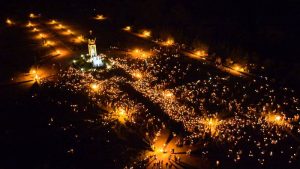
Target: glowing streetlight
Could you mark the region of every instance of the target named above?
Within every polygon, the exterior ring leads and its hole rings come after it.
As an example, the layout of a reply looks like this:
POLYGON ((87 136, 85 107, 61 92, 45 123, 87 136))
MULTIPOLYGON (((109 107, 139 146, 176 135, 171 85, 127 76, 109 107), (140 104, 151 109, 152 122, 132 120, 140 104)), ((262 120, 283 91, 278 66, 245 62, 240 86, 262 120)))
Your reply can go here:
POLYGON ((61 24, 59 24, 58 27, 60 29, 64 28, 65 27, 61 24))
POLYGON ((64 35, 73 35, 73 31, 69 29, 66 30, 61 33, 64 35))
POLYGON ((125 116, 126 114, 126 112, 123 108, 119 108, 118 110, 118 114, 121 116, 125 116))
POLYGON ((14 24, 12 20, 8 18, 7 17, 6 22, 8 25, 13 25, 14 24))
POLYGON ((119 122, 124 123, 127 121, 128 117, 128 115, 125 109, 121 107, 119 109, 118 107, 116 111, 115 112, 117 117, 115 118, 117 118, 119 122))
POLYGON ((145 38, 147 38, 151 36, 151 32, 146 30, 143 31, 141 36, 145 38))
POLYGON ((72 34, 72 32, 69 28, 67 31, 68 34, 72 34))
POLYGON ((137 79, 141 79, 143 76, 141 72, 137 71, 136 71, 132 73, 132 76, 137 79))
POLYGON ((166 45, 173 45, 174 44, 174 40, 173 39, 169 39, 166 41, 166 45))
POLYGON ((49 46, 50 42, 48 41, 47 40, 44 44, 44 46, 49 46))
POLYGON ((99 85, 95 83, 92 83, 90 86, 90 88, 93 90, 91 91, 97 92, 99 89, 99 85))
POLYGON ((40 38, 44 38, 44 34, 42 33, 40 33, 39 36, 40 38))
POLYGON ((244 72, 245 70, 245 69, 239 65, 237 64, 236 64, 232 67, 235 71, 244 72))
POLYGON ((94 18, 97 20, 103 20, 107 18, 102 15, 98 15, 94 18))
POLYGON ((34 79, 35 82, 39 83, 40 81, 40 76, 39 78, 38 74, 35 74, 34 79))
POLYGON ((207 53, 205 50, 197 50, 194 54, 198 57, 203 58, 209 55, 207 53))
POLYGON ((162 93, 164 98, 167 99, 174 99, 175 98, 174 94, 170 91, 168 90, 164 90, 166 91, 162 91, 164 92, 162 93))
POLYGON ((112 67, 112 65, 108 64, 106 64, 106 68, 109 69, 113 68, 112 67))
POLYGON ((35 13, 30 13, 29 16, 31 18, 37 18, 37 15, 33 14, 35 13))
POLYGON ((170 46, 174 44, 174 40, 170 38, 168 39, 161 44, 165 46, 170 46))
POLYGON ((29 21, 27 25, 25 26, 28 27, 32 27, 34 25, 29 21))
POLYGON ((38 71, 36 69, 32 69, 31 71, 30 69, 30 73, 32 76, 34 81, 38 83, 39 83, 41 78, 40 77, 38 74, 38 71))
POLYGON ((152 147, 152 151, 153 150, 155 155, 159 155, 164 153, 165 152, 163 148, 155 148, 154 146, 154 150, 152 147))
POLYGON ((217 128, 221 123, 222 122, 218 119, 214 117, 215 118, 208 118, 203 120, 202 123, 203 125, 204 123, 205 130, 206 132, 210 132, 211 134, 211 135, 215 136, 218 135, 218 131, 217 128))
POLYGON ((81 43, 85 41, 83 35, 80 35, 76 37, 75 42, 76 43, 81 43))
POLYGON ((129 26, 125 26, 127 27, 123 28, 123 30, 127 31, 131 31, 131 27, 129 26))
POLYGON ((139 49, 135 49, 134 52, 134 53, 138 54, 142 52, 143 51, 139 49))
POLYGON ((31 69, 31 74, 36 74, 37 72, 34 68, 32 71, 31 69))
POLYGON ((150 57, 151 56, 151 52, 148 52, 144 51, 141 49, 135 48, 137 49, 132 50, 130 53, 134 58, 141 59, 146 59, 150 57))
POLYGON ((56 24, 58 22, 55 20, 51 20, 50 24, 56 24))
POLYGON ((54 42, 48 40, 44 42, 44 46, 49 46, 54 45, 54 42))
POLYGON ((275 117, 275 121, 279 121, 283 118, 281 116, 277 115, 275 117))
POLYGON ((55 57, 60 58, 68 56, 69 52, 69 51, 63 48, 58 48, 60 47, 57 48, 53 51, 51 53, 52 56, 57 56, 55 57))
POLYGON ((61 51, 59 50, 54 51, 56 52, 56 54, 60 55, 61 53, 61 51))
POLYGON ((265 118, 266 122, 277 125, 282 125, 287 124, 284 118, 285 117, 279 114, 275 114, 267 113, 269 114, 265 115, 265 118))
POLYGON ((38 32, 40 30, 36 28, 32 28, 34 29, 31 31, 36 32, 38 32))

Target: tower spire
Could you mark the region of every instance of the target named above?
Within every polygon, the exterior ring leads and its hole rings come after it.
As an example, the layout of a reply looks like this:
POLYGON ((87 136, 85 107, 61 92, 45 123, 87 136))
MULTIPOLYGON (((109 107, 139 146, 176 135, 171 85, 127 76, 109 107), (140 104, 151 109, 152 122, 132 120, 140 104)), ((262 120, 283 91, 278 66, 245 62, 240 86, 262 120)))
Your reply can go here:
POLYGON ((90 34, 88 38, 88 48, 90 57, 92 58, 97 56, 96 43, 96 37, 95 39, 92 35, 92 30, 89 31, 90 34))
POLYGON ((100 56, 97 55, 96 42, 96 36, 95 38, 92 34, 92 30, 89 31, 90 34, 88 38, 88 49, 90 58, 89 61, 92 62, 94 67, 99 67, 103 65, 103 63, 100 57, 100 56))

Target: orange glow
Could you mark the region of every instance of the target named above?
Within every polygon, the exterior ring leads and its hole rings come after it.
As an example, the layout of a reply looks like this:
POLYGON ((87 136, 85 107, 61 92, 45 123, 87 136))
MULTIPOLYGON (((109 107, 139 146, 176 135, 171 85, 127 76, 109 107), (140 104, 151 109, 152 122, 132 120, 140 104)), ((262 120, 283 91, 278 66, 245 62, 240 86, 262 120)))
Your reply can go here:
POLYGON ((35 28, 34 27, 32 31, 35 32, 39 32, 39 29, 35 28))
POLYGON ((57 21, 56 20, 52 20, 48 23, 51 24, 57 24, 57 21))
POLYGON ((168 157, 169 152, 168 154, 167 151, 164 149, 166 148, 161 147, 157 148, 154 146, 152 146, 152 150, 153 150, 155 155, 160 159, 166 159, 164 158, 168 157))
POLYGON ((103 20, 107 18, 102 15, 98 15, 94 18, 97 20, 103 20))
MULTIPOLYGON (((43 33, 39 33, 36 37, 36 39, 44 39, 48 37, 48 35, 43 33)), ((45 41, 43 45, 44 46, 45 46, 49 45, 50 45, 50 41, 47 43, 47 41, 45 41), (46 43, 48 44, 46 45, 46 44, 46 43)))
POLYGON ((37 66, 38 65, 34 65, 30 68, 29 72, 19 73, 14 76, 14 80, 13 78, 12 81, 17 82, 22 82, 26 81, 26 87, 30 87, 35 83, 39 83, 46 79, 50 76, 55 74, 56 72, 56 70, 52 69, 53 68, 47 65, 43 65, 37 66))
POLYGON ((37 18, 39 16, 34 14, 35 13, 30 13, 29 16, 31 18, 37 18))
POLYGON ((69 29, 61 33, 64 35, 72 35, 73 33, 73 31, 72 31, 69 29))
POLYGON ((132 74, 133 77, 137 79, 141 79, 143 77, 142 73, 138 71, 134 71, 132 74))
MULTIPOLYGON (((159 130, 155 135, 155 137, 151 142, 151 150, 146 152, 145 154, 145 158, 148 158, 152 156, 155 156, 155 160, 153 161, 161 161, 165 164, 166 162, 170 162, 170 157, 172 154, 172 150, 176 152, 184 152, 185 148, 180 148, 176 146, 176 140, 177 140, 176 136, 169 142, 167 144, 168 137, 170 133, 167 130, 163 131, 159 130)), ((153 162, 152 164, 149 164, 149 166, 153 166, 153 162)), ((180 156, 179 153, 178 156, 180 156)))
POLYGON ((38 18, 39 16, 33 13, 30 13, 29 16, 29 18, 38 18))
POLYGON ((124 108, 120 107, 121 108, 117 108, 115 112, 118 120, 119 122, 124 123, 128 120, 128 116, 126 110, 124 108))
POLYGON ((46 38, 46 35, 42 33, 40 33, 37 37, 37 39, 41 39, 46 38))
POLYGON ((60 55, 61 53, 61 51, 59 50, 54 51, 56 52, 56 54, 60 55))
POLYGON ((13 25, 14 24, 12 20, 8 18, 7 17, 6 22, 8 25, 13 25))
POLYGON ((198 50, 194 53, 197 57, 202 58, 204 58, 208 56, 207 52, 204 50, 198 50))
POLYGON ((133 58, 140 59, 149 59, 147 58, 151 57, 152 53, 150 52, 144 51, 141 49, 135 48, 137 49, 135 49, 130 52, 129 52, 133 58))
POLYGON ((265 115, 265 118, 266 122, 277 125, 282 125, 287 124, 285 120, 285 117, 283 115, 277 114, 276 114, 269 113, 265 115))
POLYGON ((67 33, 72 34, 73 32, 69 29, 68 28, 67 33))
POLYGON ((57 57, 58 58, 62 58, 68 56, 69 56, 70 53, 71 52, 66 49, 62 48, 58 48, 56 49, 50 54, 57 57))
POLYGON ((139 49, 135 49, 134 52, 135 53, 137 54, 141 52, 141 50, 139 49))
POLYGON ((84 35, 79 35, 81 36, 77 36, 74 40, 75 43, 80 43, 85 42, 85 40, 83 36, 84 35))
POLYGON ((151 32, 147 30, 145 30, 141 33, 143 34, 140 34, 140 38, 141 37, 147 38, 151 36, 151 32))
POLYGON ((43 45, 44 46, 46 47, 55 45, 56 44, 52 41, 48 40, 46 40, 43 45))
POLYGON ((220 125, 222 121, 218 120, 215 116, 214 118, 207 118, 201 121, 202 124, 204 124, 204 128, 206 132, 210 132, 212 136, 216 136, 218 135, 218 131, 217 129, 219 125, 220 125))
POLYGON ((174 99, 175 98, 174 94, 170 91, 169 90, 165 90, 164 92, 163 90, 163 97, 166 99, 174 99))
POLYGON ((30 27, 35 26, 29 21, 27 25, 26 26, 26 27, 30 27))
POLYGON ((33 81, 34 79, 34 82, 40 83, 41 79, 41 75, 40 77, 41 71, 37 71, 37 70, 32 68, 29 73, 30 73, 30 76, 31 74, 33 81))
POLYGON ((127 27, 123 28, 123 30, 127 31, 131 31, 131 27, 129 26, 125 26, 127 27))
POLYGON ((30 72, 30 74, 36 74, 37 73, 36 69, 31 69, 30 72))
POLYGON ((53 74, 55 70, 52 69, 48 67, 44 66, 38 68, 35 66, 31 67, 31 68, 29 72, 29 76, 26 76, 21 79, 24 80, 32 80, 34 82, 40 83, 42 80, 53 74))
POLYGON ((162 42, 162 45, 166 46, 170 46, 174 44, 174 40, 170 38, 166 40, 167 41, 162 42))
POLYGON ((231 68, 234 69, 235 71, 244 72, 245 70, 245 69, 239 65, 237 64, 236 64, 231 68))
POLYGON ((38 74, 35 74, 34 79, 35 82, 39 83, 40 81, 40 76, 39 78, 38 74))
POLYGON ((55 29, 64 29, 66 27, 64 25, 60 24, 56 26, 55 25, 55 29))
POLYGON ((123 106, 112 107, 108 107, 107 110, 110 113, 108 117, 107 118, 111 121, 117 120, 119 123, 124 124, 128 121, 130 122, 134 122, 134 119, 132 117, 132 113, 133 115, 136 111, 137 110, 133 107, 128 107, 123 105, 123 106))
POLYGON ((93 89, 91 90, 95 92, 99 91, 100 87, 98 84, 94 83, 93 82, 90 86, 90 88, 93 89))

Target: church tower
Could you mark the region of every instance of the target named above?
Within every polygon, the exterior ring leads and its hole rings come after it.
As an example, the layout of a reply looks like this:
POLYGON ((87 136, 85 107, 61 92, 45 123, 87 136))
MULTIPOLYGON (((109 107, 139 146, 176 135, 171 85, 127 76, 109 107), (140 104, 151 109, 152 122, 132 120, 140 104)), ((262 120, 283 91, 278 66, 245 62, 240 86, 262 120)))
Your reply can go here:
POLYGON ((96 44, 96 38, 92 36, 92 32, 90 29, 90 34, 88 38, 88 49, 90 58, 89 61, 92 62, 94 68, 95 67, 99 67, 103 66, 103 63, 101 57, 97 55, 96 44))
POLYGON ((92 60, 92 58, 97 56, 96 43, 96 38, 92 36, 92 32, 90 29, 90 34, 88 38, 88 47, 89 55, 91 58, 92 60))

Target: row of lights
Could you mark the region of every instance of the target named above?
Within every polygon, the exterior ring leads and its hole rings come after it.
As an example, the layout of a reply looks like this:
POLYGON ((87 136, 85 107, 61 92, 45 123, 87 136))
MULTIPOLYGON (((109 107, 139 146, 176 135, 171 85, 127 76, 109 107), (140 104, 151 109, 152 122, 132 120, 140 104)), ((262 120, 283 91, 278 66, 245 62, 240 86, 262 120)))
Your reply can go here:
POLYGON ((49 23, 49 24, 54 25, 56 26, 54 27, 55 29, 66 30, 62 33, 65 35, 71 35, 75 36, 74 41, 76 43, 80 43, 85 42, 84 36, 82 35, 80 35, 76 36, 74 32, 70 29, 66 29, 66 26, 62 24, 55 20, 51 20, 49 23))
MULTIPOLYGON (((191 51, 191 56, 196 59, 201 59, 205 60, 208 55, 207 50, 201 49, 200 50, 196 50, 192 52, 191 51)), ((173 38, 169 38, 164 41, 158 43, 161 45, 164 46, 171 46, 175 44, 175 42, 173 38)), ((137 34, 138 36, 143 38, 147 38, 151 37, 151 31, 147 30, 144 30, 137 34)), ((237 64, 231 67, 231 68, 236 71, 239 72, 243 72, 247 71, 240 65, 237 64)), ((127 26, 122 29, 127 32, 131 32, 132 31, 132 27, 131 26, 127 26)))

